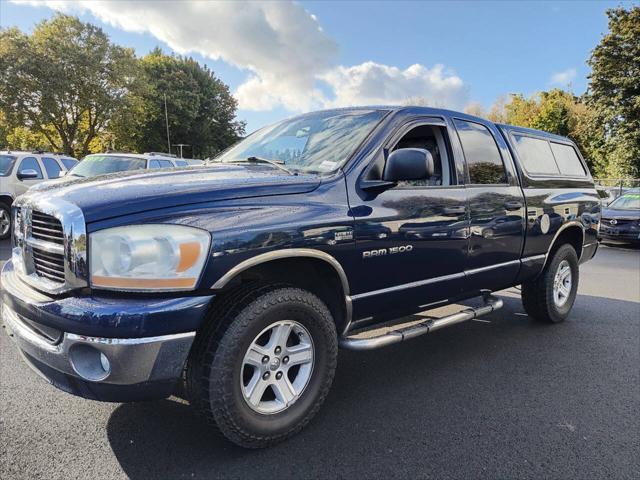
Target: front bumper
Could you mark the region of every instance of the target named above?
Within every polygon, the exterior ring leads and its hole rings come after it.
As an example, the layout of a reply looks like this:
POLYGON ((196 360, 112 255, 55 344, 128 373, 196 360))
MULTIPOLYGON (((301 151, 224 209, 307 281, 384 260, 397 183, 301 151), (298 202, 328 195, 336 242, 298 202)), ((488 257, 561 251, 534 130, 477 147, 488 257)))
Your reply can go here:
MULTIPOLYGON (((26 362, 38 373, 55 386, 70 393, 95 400, 120 402, 164 398, 175 392, 195 336, 195 330, 150 336, 119 338, 66 331, 60 328, 78 315, 77 310, 65 309, 66 302, 73 302, 73 298, 58 300, 47 297, 20 282, 9 261, 2 271, 2 319, 6 329, 17 345, 26 362)), ((148 319, 163 318, 157 309, 166 303, 157 300, 147 309, 148 316, 141 315, 141 306, 127 310, 128 305, 124 301, 116 317, 131 329, 136 321, 141 327, 133 330, 137 332, 152 329, 148 319)), ((171 299, 172 312, 176 321, 194 315, 194 309, 204 317, 210 297, 190 297, 183 299, 171 299)), ((113 314, 114 301, 92 298, 74 302, 82 306, 89 302, 94 310, 86 312, 87 318, 100 317, 101 309, 107 308, 113 314)), ((112 331, 108 325, 103 330, 112 331)))
POLYGON ((601 227, 599 234, 599 239, 606 241, 632 243, 640 243, 640 229, 636 227, 633 228, 626 226, 614 227, 615 226, 601 227))

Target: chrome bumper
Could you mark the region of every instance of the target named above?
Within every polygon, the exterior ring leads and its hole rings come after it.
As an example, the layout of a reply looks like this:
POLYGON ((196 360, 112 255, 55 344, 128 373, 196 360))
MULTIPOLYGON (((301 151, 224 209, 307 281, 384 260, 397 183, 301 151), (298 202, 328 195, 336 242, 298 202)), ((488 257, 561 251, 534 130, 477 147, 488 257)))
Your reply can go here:
POLYGON ((33 329, 14 311, 5 304, 1 306, 3 323, 29 364, 43 377, 55 384, 50 375, 43 373, 43 369, 34 367, 36 363, 42 364, 65 375, 96 384, 120 386, 177 382, 180 378, 196 332, 190 332, 163 336, 126 339, 92 337, 63 332, 61 339, 54 344, 33 329))

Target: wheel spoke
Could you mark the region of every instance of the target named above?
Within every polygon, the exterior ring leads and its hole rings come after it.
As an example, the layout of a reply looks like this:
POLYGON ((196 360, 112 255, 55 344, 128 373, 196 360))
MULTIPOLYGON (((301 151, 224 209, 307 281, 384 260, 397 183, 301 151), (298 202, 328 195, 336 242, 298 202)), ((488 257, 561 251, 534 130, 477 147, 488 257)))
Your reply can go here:
POLYGON ((246 389, 247 391, 246 396, 248 400, 252 405, 257 406, 259 405, 261 401, 265 391, 268 386, 268 383, 262 379, 259 373, 254 375, 246 389))
POLYGON ((295 346, 288 349, 288 353, 289 359, 288 366, 292 366, 311 362, 313 357, 313 353, 311 345, 307 344, 301 344, 295 346))
POLYGON ((287 341, 291 333, 292 325, 288 323, 280 323, 272 329, 271 336, 267 348, 271 350, 279 346, 284 349, 286 346, 287 341))
POLYGON ((250 348, 247 352, 244 359, 244 363, 257 367, 262 367, 262 360, 267 354, 267 350, 266 350, 259 346, 254 344, 250 348))
POLYGON ((569 291, 565 285, 561 284, 558 287, 559 291, 564 297, 568 297, 569 293, 569 291))
POLYGON ((272 386, 275 395, 278 400, 287 405, 296 397, 296 393, 287 376, 283 375, 279 380, 275 380, 272 386))

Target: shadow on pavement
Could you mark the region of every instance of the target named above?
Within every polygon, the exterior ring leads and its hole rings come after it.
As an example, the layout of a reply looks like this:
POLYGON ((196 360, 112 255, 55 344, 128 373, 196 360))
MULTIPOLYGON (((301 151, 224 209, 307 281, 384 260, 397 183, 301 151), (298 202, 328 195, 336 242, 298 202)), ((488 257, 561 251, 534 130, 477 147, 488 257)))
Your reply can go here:
POLYGON ((623 475, 639 467, 632 452, 637 448, 638 416, 632 414, 637 403, 639 303, 582 295, 570 319, 560 325, 541 325, 525 317, 518 298, 504 297, 505 308, 486 317, 491 323, 469 322, 380 351, 354 353, 342 351, 332 392, 317 417, 300 435, 269 450, 250 451, 235 447, 207 425, 183 402, 170 400, 122 405, 114 411, 107 426, 109 442, 126 475, 134 480, 152 478, 271 478, 456 477, 529 477, 549 475, 580 478, 623 475), (612 337, 630 339, 614 347, 612 337))

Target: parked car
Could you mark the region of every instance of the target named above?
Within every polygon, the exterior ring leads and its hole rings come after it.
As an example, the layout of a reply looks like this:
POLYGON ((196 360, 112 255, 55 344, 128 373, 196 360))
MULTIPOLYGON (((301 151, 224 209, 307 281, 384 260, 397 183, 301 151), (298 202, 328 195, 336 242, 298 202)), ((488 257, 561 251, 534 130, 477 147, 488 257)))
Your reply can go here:
POLYGON ((88 155, 74 168, 68 172, 68 177, 77 177, 86 178, 125 171, 164 168, 171 168, 188 165, 183 160, 172 157, 167 154, 157 153, 133 154, 135 153, 99 153, 88 155))
POLYGON ((615 187, 611 187, 595 186, 601 199, 602 206, 605 207, 611 203, 617 198, 628 190, 628 188, 619 186, 615 187))
POLYGON ((602 241, 617 243, 623 243, 640 244, 640 188, 634 188, 626 191, 602 211, 601 222, 599 234, 602 241))
POLYGON ((405 341, 501 309, 503 301, 490 292, 521 284, 523 306, 532 319, 552 324, 566 320, 576 299, 580 264, 596 255, 600 202, 587 166, 572 140, 540 131, 492 123, 466 114, 421 107, 364 107, 316 112, 295 117, 257 131, 219 156, 213 164, 176 170, 101 177, 23 196, 16 201, 13 257, 2 269, 3 319, 25 360, 58 388, 91 399, 117 402, 161 398, 180 392, 231 441, 250 449, 272 445, 300 431, 320 408, 332 384, 340 347, 353 350, 370 350, 405 341), (399 317, 477 297, 481 303, 444 317, 403 325, 399 317), (373 332, 381 323, 392 320, 397 325, 373 332))
POLYGON ((75 158, 55 153, 39 151, 0 151, 0 240, 8 238, 11 232, 11 206, 15 198, 25 192, 32 186, 50 179, 56 179, 78 163, 75 158))

